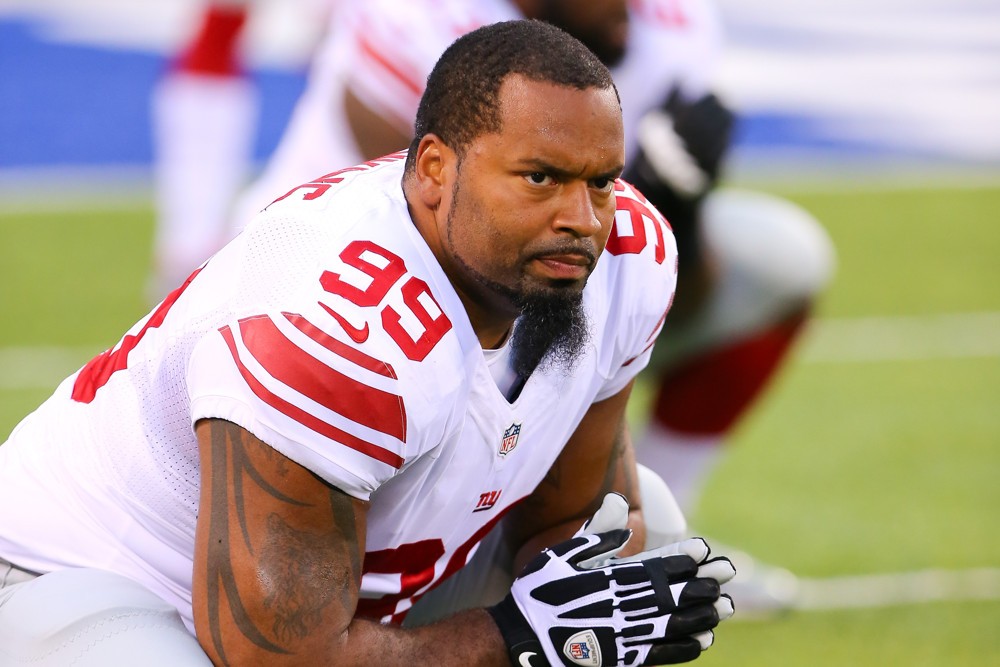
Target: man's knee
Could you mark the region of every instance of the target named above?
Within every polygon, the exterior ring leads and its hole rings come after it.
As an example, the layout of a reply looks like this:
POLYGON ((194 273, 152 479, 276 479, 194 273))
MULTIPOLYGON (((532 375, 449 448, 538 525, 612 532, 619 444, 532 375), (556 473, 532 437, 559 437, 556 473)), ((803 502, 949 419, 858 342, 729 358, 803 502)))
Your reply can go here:
POLYGON ((748 293, 762 300, 761 307, 789 310, 780 304, 797 304, 815 297, 829 283, 836 263, 834 247, 822 225, 809 213, 790 201, 762 193, 738 190, 718 190, 706 200, 703 211, 704 243, 721 264, 723 279, 728 272, 734 278, 748 282, 752 289, 748 293))
POLYGON ((827 285, 833 273, 835 262, 834 248, 824 229, 810 214, 791 202, 761 193, 733 190, 719 190, 706 200, 703 212, 703 242, 706 252, 718 268, 714 283, 706 301, 692 318, 682 324, 673 324, 669 319, 657 343, 651 367, 661 369, 674 367, 707 351, 754 338, 809 310, 814 299, 827 285))
POLYGON ((52 665, 134 665, 139 655, 144 665, 212 665, 195 638, 187 630, 176 609, 138 583, 114 573, 92 569, 66 569, 43 575, 35 579, 6 588, 0 595, 0 661, 4 664, 29 664, 41 667, 52 665))

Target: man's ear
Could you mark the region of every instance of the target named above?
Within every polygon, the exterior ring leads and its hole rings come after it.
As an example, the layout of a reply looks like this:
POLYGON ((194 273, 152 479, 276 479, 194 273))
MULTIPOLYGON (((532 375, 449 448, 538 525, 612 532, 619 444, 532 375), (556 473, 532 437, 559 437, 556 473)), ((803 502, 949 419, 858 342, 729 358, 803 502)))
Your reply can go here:
POLYGON ((451 191, 452 185, 456 176, 457 157, 454 151, 450 148, 435 134, 427 134, 420 141, 417 148, 414 172, 418 195, 424 205, 429 209, 437 209, 441 204, 443 194, 451 191))

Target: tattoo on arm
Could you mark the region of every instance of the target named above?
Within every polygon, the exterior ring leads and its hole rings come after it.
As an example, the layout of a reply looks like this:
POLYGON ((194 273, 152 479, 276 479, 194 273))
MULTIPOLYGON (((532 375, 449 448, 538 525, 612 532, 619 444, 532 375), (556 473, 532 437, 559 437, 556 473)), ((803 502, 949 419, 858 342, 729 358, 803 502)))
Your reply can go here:
MULTIPOLYGON (((311 509, 314 505, 283 493, 265 478, 248 449, 256 443, 246 441, 245 431, 226 421, 213 421, 209 424, 211 445, 211 489, 210 506, 201 509, 209 512, 206 604, 211 643, 223 664, 229 664, 224 648, 223 619, 229 617, 243 637, 261 649, 274 654, 292 654, 288 646, 308 636, 323 623, 323 612, 335 598, 351 614, 356 603, 355 595, 361 572, 361 556, 357 547, 357 519, 351 498, 330 486, 329 505, 324 511, 333 518, 326 531, 302 530, 291 524, 279 512, 272 512, 252 526, 251 518, 255 500, 275 503, 281 507, 311 509), (254 615, 240 587, 234 564, 237 559, 234 550, 241 548, 230 524, 231 516, 236 517, 244 546, 253 559, 258 585, 266 594, 261 603, 268 613, 254 615)), ((265 446, 253 453, 269 458, 281 455, 265 446)), ((270 472, 283 478, 289 471, 278 463, 270 472)))
POLYGON ((322 621, 321 610, 331 602, 334 591, 344 585, 336 580, 344 574, 338 573, 327 556, 329 545, 327 538, 294 529, 280 516, 272 513, 267 520, 267 541, 261 551, 262 570, 268 573, 272 579, 266 583, 271 592, 264 600, 264 605, 273 611, 274 618, 272 630, 275 637, 285 643, 308 635, 322 621), (304 586, 303 581, 322 582, 330 585, 304 586))
POLYGON ((638 484, 627 444, 625 423, 624 418, 617 429, 601 488, 597 498, 597 502, 601 501, 608 492, 617 491, 624 494, 630 501, 634 501, 638 496, 638 484))

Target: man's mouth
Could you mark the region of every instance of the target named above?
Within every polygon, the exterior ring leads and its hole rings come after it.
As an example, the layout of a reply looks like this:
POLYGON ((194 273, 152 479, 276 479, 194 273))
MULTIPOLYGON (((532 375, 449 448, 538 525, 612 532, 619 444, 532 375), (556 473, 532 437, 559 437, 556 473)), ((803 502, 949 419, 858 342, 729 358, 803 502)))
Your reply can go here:
POLYGON ((553 280, 566 281, 579 281, 585 279, 591 271, 595 261, 593 256, 588 250, 578 252, 562 252, 536 255, 534 259, 546 277, 553 280))

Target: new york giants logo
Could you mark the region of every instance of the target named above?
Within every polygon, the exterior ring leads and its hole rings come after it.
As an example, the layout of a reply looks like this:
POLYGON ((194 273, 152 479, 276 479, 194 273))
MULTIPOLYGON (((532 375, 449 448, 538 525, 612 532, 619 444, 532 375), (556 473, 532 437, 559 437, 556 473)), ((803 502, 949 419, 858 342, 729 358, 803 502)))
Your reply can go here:
POLYGON ((473 511, 476 512, 492 509, 501 496, 502 490, 495 490, 493 491, 489 491, 481 494, 477 504, 473 511))
POLYGON ((515 423, 505 430, 498 451, 501 456, 505 456, 513 450, 516 446, 521 428, 521 424, 515 423))

